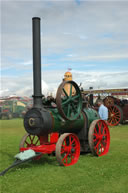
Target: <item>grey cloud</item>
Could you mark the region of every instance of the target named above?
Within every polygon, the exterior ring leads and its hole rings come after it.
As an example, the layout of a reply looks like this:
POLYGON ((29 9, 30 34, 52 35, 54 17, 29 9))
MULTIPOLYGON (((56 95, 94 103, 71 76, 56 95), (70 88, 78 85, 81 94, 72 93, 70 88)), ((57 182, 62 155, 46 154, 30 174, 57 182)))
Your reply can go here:
MULTIPOLYGON (((79 85, 81 82, 84 89, 88 89, 92 85, 94 89, 98 89, 98 88, 102 89, 109 88, 127 88, 128 82, 128 72, 92 72, 76 71, 72 70, 73 80, 79 85), (114 76, 114 81, 113 79, 114 76)), ((1 77, 2 81, 2 88, 3 92, 5 90, 7 95, 14 94, 20 95, 22 96, 26 95, 28 96, 32 96, 33 92, 32 79, 32 74, 30 73, 26 73, 25 75, 19 78, 20 77, 1 77)), ((43 71, 42 75, 42 79, 44 82, 42 88, 43 86, 43 91, 45 95, 49 94, 52 92, 55 96, 56 91, 64 76, 65 71, 45 71, 45 74, 43 71)))
POLYGON ((82 87, 83 85, 84 89, 88 89, 91 85, 95 89, 102 88, 100 89, 109 88, 121 88, 128 87, 128 72, 103 72, 105 71, 97 72, 76 72, 78 71, 74 72, 73 73, 75 78, 76 76, 76 82, 80 82, 82 79, 82 87))
MULTIPOLYGON (((92 1, 94 2, 86 1, 81 1, 79 7, 75 1, 13 1, 2 1, 2 10, 1 37, 1 46, 2 50, 1 54, 2 58, 2 69, 7 69, 28 70, 32 71, 32 66, 29 64, 32 58, 32 34, 31 17, 38 16, 42 18, 41 22, 42 34, 42 56, 46 56, 48 57, 55 54, 66 54, 65 58, 60 59, 60 61, 70 63, 70 62, 93 61, 93 65, 95 66, 95 61, 111 61, 117 59, 128 59, 128 46, 127 48, 128 40, 128 25, 127 27, 128 19, 128 1, 92 1), (72 51, 65 51, 70 49, 72 51), (107 33, 105 37, 103 35, 107 33)), ((90 74, 86 72, 82 73, 83 72, 77 73, 73 72, 78 83, 83 82, 84 87, 87 88, 92 84, 96 87, 120 87, 128 85, 128 81, 127 74, 123 73, 116 74, 106 73, 97 74, 97 72, 91 72, 90 74)), ((23 93, 28 95, 32 90, 32 73, 26 74, 16 77, 10 76, 2 77, 2 81, 3 89, 9 89, 9 93, 23 93), (28 87, 25 86, 27 82, 28 87)), ((64 71, 56 71, 57 72, 51 71, 47 71, 47 74, 43 72, 43 78, 50 87, 56 89, 63 77, 64 71)), ((47 58, 45 65, 54 65, 56 62, 56 58, 50 63, 47 58)), ((110 67, 108 65, 108 72, 110 67)))
POLYGON ((23 58, 30 61, 31 55, 31 18, 34 16, 42 16, 42 52, 49 55, 55 53, 59 54, 61 52, 66 48, 70 48, 73 47, 75 54, 83 55, 85 52, 90 55, 98 54, 108 55, 109 49, 113 49, 115 53, 120 51, 127 54, 128 50, 126 47, 128 39, 127 40, 128 29, 127 25, 128 11, 127 13, 128 3, 126 2, 95 2, 91 3, 87 2, 81 2, 82 5, 78 7, 77 4, 72 1, 68 2, 62 1, 51 1, 46 2, 46 1, 41 2, 29 1, 24 2, 20 1, 15 2, 11 1, 12 2, 3 2, 2 21, 2 38, 3 58, 5 53, 7 55, 18 58, 23 58), (105 33, 112 33, 113 38, 100 38, 100 34, 105 33), (109 48, 105 50, 106 54, 104 54, 103 46, 109 48), (80 37, 89 37, 84 40, 80 37), (68 35, 64 34, 66 28, 68 35), (48 6, 51 2, 52 6, 48 6))

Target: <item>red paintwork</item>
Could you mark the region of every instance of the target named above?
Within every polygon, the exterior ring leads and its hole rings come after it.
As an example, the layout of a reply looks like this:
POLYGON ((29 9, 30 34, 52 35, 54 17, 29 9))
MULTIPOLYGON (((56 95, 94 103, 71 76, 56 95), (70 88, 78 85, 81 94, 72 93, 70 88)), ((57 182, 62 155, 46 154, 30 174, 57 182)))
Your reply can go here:
POLYGON ((96 153, 98 156, 102 156, 108 153, 110 144, 110 135, 109 130, 107 125, 103 120, 99 120, 96 125, 94 129, 94 134, 93 132, 94 138, 93 140, 94 144, 94 149, 96 153))
POLYGON ((50 143, 57 143, 59 137, 59 133, 51 133, 50 136, 50 143))
MULTIPOLYGON (((36 152, 40 152, 43 154, 41 155, 46 154, 50 154, 55 151, 55 147, 56 147, 55 143, 49 142, 48 143, 49 139, 47 133, 46 135, 40 136, 36 136, 28 135, 24 142, 24 146, 20 148, 20 151, 24 151, 30 149, 34 150, 36 152)), ((39 156, 35 159, 39 159, 42 157, 40 156, 39 156)), ((54 138, 54 135, 51 137, 54 138)))
POLYGON ((73 134, 69 134, 64 140, 61 146, 61 153, 62 161, 64 166, 69 166, 74 164, 78 161, 80 154, 80 144, 79 140, 77 136, 73 134))
POLYGON ((41 152, 43 154, 50 154, 55 151, 56 145, 57 144, 52 144, 48 143, 49 144, 38 145, 40 146, 25 147, 27 148, 24 147, 20 148, 20 151, 24 151, 30 149, 34 150, 36 152, 41 152))
MULTIPOLYGON (((26 147, 21 147, 20 150, 21 152, 24 151, 31 149, 35 151, 36 152, 40 152, 43 154, 41 155, 40 155, 35 159, 40 159, 44 153, 45 154, 51 154, 56 151, 56 144, 58 140, 59 136, 59 134, 58 133, 54 133, 50 134, 50 142, 48 142, 48 135, 42 136, 39 137, 38 140, 35 140, 36 141, 34 144, 35 135, 31 137, 30 134, 26 139, 24 143, 25 143, 26 147), (37 141, 38 142, 40 141, 40 145, 37 145, 37 141), (28 142, 29 140, 29 144, 28 142)), ((61 145, 61 151, 60 153, 62 157, 62 161, 64 166, 67 166, 75 164, 78 160, 80 155, 80 144, 79 140, 77 136, 73 134, 69 134, 69 135, 65 137, 61 145)))

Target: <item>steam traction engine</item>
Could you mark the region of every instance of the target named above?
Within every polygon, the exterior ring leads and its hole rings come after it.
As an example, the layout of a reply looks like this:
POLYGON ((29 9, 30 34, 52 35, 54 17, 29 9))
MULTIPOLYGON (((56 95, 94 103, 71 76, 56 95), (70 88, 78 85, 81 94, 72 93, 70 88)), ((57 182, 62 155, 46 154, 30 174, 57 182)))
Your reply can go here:
POLYGON ((106 107, 107 106, 109 114, 108 121, 108 125, 112 126, 116 126, 117 125, 124 122, 124 121, 128 120, 128 100, 126 99, 122 100, 114 97, 112 96, 108 96, 104 99, 104 103, 106 107))
POLYGON ((91 152, 96 156, 100 156, 104 155, 108 152, 110 143, 110 137, 109 130, 107 125, 104 121, 99 119, 99 115, 94 109, 82 107, 82 99, 80 91, 78 85, 73 81, 62 82, 59 87, 57 92, 56 99, 56 103, 53 107, 52 105, 45 107, 42 102, 41 85, 41 70, 40 37, 40 18, 33 18, 33 71, 34 93, 33 98, 34 102, 33 106, 26 114, 24 118, 24 126, 27 133, 22 139, 20 145, 20 151, 22 152, 29 149, 42 153, 37 157, 38 159, 44 154, 50 154, 55 153, 58 161, 60 165, 67 166, 75 164, 78 160, 80 152, 91 152), (70 88, 68 93, 66 90, 66 84, 70 88))

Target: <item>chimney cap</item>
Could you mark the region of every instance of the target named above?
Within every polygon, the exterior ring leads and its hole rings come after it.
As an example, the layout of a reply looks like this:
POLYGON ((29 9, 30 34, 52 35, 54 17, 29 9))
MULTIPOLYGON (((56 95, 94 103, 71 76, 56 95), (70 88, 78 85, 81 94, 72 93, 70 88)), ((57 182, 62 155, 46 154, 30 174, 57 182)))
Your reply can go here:
POLYGON ((42 20, 38 17, 33 17, 32 20, 37 19, 42 20))

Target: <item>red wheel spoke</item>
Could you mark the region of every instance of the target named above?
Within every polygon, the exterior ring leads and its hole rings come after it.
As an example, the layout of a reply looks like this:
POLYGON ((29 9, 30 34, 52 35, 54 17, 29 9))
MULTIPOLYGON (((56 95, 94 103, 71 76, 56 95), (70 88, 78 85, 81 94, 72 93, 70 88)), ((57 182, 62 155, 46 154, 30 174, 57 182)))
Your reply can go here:
POLYGON ((111 126, 112 124, 112 120, 110 120, 108 121, 111 126))
POLYGON ((71 139, 71 135, 70 137, 70 147, 75 141, 74 137, 72 141, 71 139))
POLYGON ((66 139, 65 138, 64 141, 66 147, 67 145, 66 139))
POLYGON ((102 133, 104 135, 105 128, 104 126, 102 133))
POLYGON ((66 154, 62 160, 64 161, 67 157, 69 154, 70 153, 66 153, 66 154))
POLYGON ((107 142, 107 140, 104 140, 101 142, 106 144, 107 142))
POLYGON ((93 132, 94 137, 95 135, 97 139, 99 135, 94 133, 93 132))
POLYGON ((97 122, 98 128, 100 130, 102 126, 102 122, 98 123, 97 122))
POLYGON ((96 137, 94 140, 93 138, 93 142, 96 142, 97 141, 96 137))
POLYGON ((117 108, 115 106, 114 111, 114 113, 118 113, 119 115, 119 112, 117 108))
POLYGON ((119 113, 115 113, 114 116, 115 117, 120 117, 120 114, 119 113))
POLYGON ((99 155, 99 147, 97 147, 97 155, 99 155))
POLYGON ((116 112, 116 108, 114 106, 113 108, 113 112, 115 113, 116 112))
POLYGON ((76 146, 74 146, 73 149, 77 150, 78 147, 76 146))
POLYGON ((94 130, 96 133, 97 134, 98 134, 96 128, 94 128, 94 130))
POLYGON ((65 145, 62 144, 62 148, 65 148, 65 145))
POLYGON ((120 113, 119 112, 115 112, 115 116, 116 115, 120 116, 120 113))
POLYGON ((61 154, 63 154, 65 152, 64 149, 61 148, 61 154))
POLYGON ((107 135, 108 134, 104 134, 102 135, 106 137, 107 135))
POLYGON ((109 107, 110 112, 112 113, 112 107, 109 107))
POLYGON ((119 119, 114 117, 113 120, 114 124, 115 123, 119 121, 119 119))
POLYGON ((99 133, 101 136, 101 131, 102 123, 101 121, 99 125, 99 123, 97 124, 98 126, 99 133))
POLYGON ((100 139, 97 144, 96 144, 94 148, 95 148, 95 151, 96 149, 100 143, 100 139))

